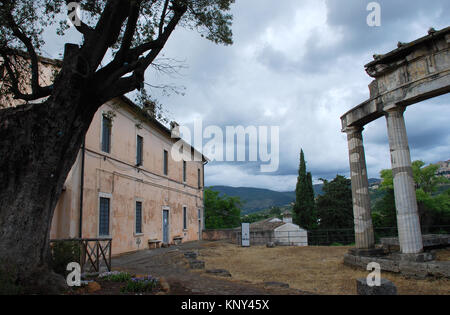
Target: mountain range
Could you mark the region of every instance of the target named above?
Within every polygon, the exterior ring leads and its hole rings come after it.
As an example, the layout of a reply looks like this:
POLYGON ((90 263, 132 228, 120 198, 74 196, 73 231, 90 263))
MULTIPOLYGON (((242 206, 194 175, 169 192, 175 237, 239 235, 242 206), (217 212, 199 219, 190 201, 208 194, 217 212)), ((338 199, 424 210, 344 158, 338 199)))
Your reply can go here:
MULTIPOLYGON (((225 195, 234 197, 238 197, 243 201, 242 212, 243 215, 252 213, 271 208, 271 207, 276 206, 280 207, 288 205, 295 201, 295 191, 280 192, 267 189, 248 187, 215 186, 212 186, 207 188, 209 188, 220 193, 220 195, 225 195)), ((323 193, 323 184, 315 184, 313 187, 316 196, 323 193)), ((378 179, 369 179, 369 185, 381 182, 378 179)))

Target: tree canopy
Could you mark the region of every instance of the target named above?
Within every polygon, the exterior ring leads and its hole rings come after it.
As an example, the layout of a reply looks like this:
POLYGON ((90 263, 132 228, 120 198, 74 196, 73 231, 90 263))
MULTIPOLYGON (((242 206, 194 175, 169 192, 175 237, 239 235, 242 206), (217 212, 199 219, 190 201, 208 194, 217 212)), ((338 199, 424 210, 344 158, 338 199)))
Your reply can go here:
POLYGON ((241 222, 240 221, 241 205, 242 203, 238 197, 231 197, 226 195, 220 196, 219 192, 206 188, 204 192, 205 222, 205 227, 208 229, 213 229, 234 228, 239 226, 241 222))
MULTIPOLYGON (((438 194, 437 191, 442 184, 448 184, 449 180, 442 176, 436 175, 439 167, 437 164, 431 164, 426 167, 423 161, 417 160, 412 163, 413 176, 416 188, 416 197, 418 205, 420 221, 423 229, 425 230, 433 225, 445 225, 450 224, 450 189, 446 189, 443 193, 438 194)), ((380 173, 382 180, 380 188, 386 192, 383 198, 376 203, 373 210, 374 225, 383 227, 396 226, 396 213, 394 191, 392 170, 388 169, 384 169, 380 173)))
POLYGON ((45 42, 44 31, 49 27, 56 24, 58 34, 62 35, 70 27, 66 17, 70 16, 73 25, 83 38, 81 45, 74 45, 79 52, 78 57, 81 61, 77 69, 80 75, 91 77, 92 88, 101 102, 137 89, 142 90, 144 86, 144 72, 153 63, 177 25, 196 30, 204 37, 214 42, 228 45, 232 43, 232 39, 230 6, 235 0, 80 0, 76 1, 62 0, 0 0, 0 55, 4 69, 0 72, 2 84, 1 92, 13 98, 28 101, 40 99, 52 95, 54 85, 41 86, 38 56, 45 42), (16 58, 24 51, 29 59, 29 67, 24 67, 16 58), (77 4, 83 15, 78 17, 76 7, 68 4, 77 4), (105 55, 109 50, 112 54, 112 60, 105 60, 105 55), (31 87, 31 91, 26 90, 26 86, 31 87))
POLYGON ((319 222, 319 229, 334 229, 353 228, 354 224, 353 215, 351 180, 339 175, 337 175, 332 181, 322 180, 324 184, 323 189, 323 194, 318 197, 317 202, 317 207, 319 222))

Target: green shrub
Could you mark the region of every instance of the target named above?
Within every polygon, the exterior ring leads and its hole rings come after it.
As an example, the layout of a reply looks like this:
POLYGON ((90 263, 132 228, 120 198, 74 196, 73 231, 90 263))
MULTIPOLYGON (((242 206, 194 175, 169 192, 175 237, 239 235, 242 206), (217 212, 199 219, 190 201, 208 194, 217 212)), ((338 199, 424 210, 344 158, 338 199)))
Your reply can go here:
POLYGON ((147 277, 139 278, 132 278, 128 280, 125 286, 121 288, 121 292, 126 293, 141 293, 150 292, 157 288, 159 284, 159 280, 150 276, 145 276, 147 277))
POLYGON ((124 272, 112 271, 114 272, 106 272, 99 275, 99 278, 105 280, 115 282, 126 282, 130 280, 131 280, 131 274, 124 272))
POLYGON ((55 272, 61 275, 66 276, 68 272, 66 269, 68 264, 72 262, 80 262, 80 244, 76 241, 58 241, 54 243, 51 250, 52 256, 51 266, 55 272))

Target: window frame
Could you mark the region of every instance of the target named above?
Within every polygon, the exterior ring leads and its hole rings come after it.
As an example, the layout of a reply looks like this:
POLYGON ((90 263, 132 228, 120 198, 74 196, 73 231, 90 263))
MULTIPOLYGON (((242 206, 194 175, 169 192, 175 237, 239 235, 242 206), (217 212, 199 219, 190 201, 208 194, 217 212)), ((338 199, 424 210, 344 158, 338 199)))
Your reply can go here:
POLYGON ((169 172, 168 167, 169 162, 168 155, 168 151, 164 149, 163 152, 163 175, 168 176, 168 170, 169 172))
POLYGON ((143 159, 144 143, 144 139, 142 136, 138 135, 136 137, 136 166, 142 166, 143 164, 143 159))
POLYGON ((100 193, 98 197, 98 230, 97 234, 99 238, 110 238, 112 233, 111 229, 112 225, 112 210, 111 212, 112 206, 112 194, 100 193), (101 215, 101 203, 102 199, 104 199, 108 200, 108 222, 107 226, 108 228, 107 234, 100 234, 102 233, 101 226, 102 228, 101 215))
POLYGON ((183 205, 182 208, 183 227, 184 232, 185 231, 188 230, 188 226, 187 211, 187 206, 185 205, 183 205))
POLYGON ((139 199, 136 199, 135 202, 135 215, 134 234, 137 235, 143 235, 143 201, 139 199), (140 206, 140 229, 138 232, 138 213, 137 215, 138 209, 138 203, 140 206))
POLYGON ((112 142, 112 119, 107 117, 104 112, 103 114, 102 112, 101 129, 101 141, 100 148, 101 146, 101 151, 108 154, 111 154, 112 142), (109 131, 108 132, 108 145, 106 149, 105 147, 105 130, 109 131), (106 125, 105 121, 109 121, 109 126, 104 127, 106 125))

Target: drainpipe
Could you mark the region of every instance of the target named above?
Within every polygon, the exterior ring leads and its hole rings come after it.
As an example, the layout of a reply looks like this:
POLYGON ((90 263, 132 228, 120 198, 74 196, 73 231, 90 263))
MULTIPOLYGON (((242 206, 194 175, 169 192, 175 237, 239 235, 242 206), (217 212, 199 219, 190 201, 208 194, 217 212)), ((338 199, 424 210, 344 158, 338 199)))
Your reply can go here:
POLYGON ((202 176, 202 186, 203 190, 202 207, 203 211, 202 216, 202 228, 205 229, 205 208, 204 204, 205 196, 205 180, 204 182, 205 175, 204 171, 206 163, 207 164, 208 164, 208 160, 207 160, 203 163, 202 176))
POLYGON ((80 207, 79 212, 80 210, 79 217, 79 238, 82 238, 82 223, 83 209, 84 181, 85 158, 85 136, 82 143, 81 152, 81 169, 80 188, 80 207))

